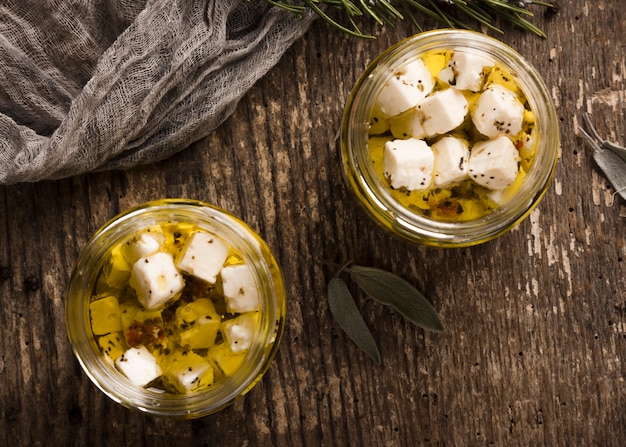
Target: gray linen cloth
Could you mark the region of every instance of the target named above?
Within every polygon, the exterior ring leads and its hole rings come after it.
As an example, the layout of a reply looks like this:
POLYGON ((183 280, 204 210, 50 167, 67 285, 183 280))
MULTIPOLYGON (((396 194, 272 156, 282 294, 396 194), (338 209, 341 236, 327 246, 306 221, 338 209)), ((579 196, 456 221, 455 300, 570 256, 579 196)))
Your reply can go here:
POLYGON ((209 134, 230 115, 243 94, 278 61, 288 47, 305 32, 315 17, 309 10, 300 16, 256 0, 0 0, 0 185, 60 178, 93 171, 125 168, 166 158, 209 134))

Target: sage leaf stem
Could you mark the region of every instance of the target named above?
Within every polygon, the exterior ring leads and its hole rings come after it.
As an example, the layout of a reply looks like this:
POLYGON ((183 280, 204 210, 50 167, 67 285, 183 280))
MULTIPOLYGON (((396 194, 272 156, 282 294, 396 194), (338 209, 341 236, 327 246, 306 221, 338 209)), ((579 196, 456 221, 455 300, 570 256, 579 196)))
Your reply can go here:
POLYGON ((626 201, 626 148, 620 146, 616 144, 602 139, 597 132, 591 121, 589 114, 585 114, 583 118, 589 133, 581 128, 579 130, 593 149, 593 158, 596 163, 615 190, 626 201))
POLYGON ((353 265, 348 270, 352 280, 371 298, 381 303, 392 307, 414 324, 424 329, 439 332, 444 331, 444 326, 438 314, 430 302, 426 299, 424 295, 409 283, 400 277, 390 272, 376 268, 353 265))
POLYGON ((338 277, 333 277, 328 284, 328 300, 330 311, 336 321, 343 330, 355 344, 378 364, 381 363, 380 353, 376 343, 359 310, 353 298, 345 281, 338 277))

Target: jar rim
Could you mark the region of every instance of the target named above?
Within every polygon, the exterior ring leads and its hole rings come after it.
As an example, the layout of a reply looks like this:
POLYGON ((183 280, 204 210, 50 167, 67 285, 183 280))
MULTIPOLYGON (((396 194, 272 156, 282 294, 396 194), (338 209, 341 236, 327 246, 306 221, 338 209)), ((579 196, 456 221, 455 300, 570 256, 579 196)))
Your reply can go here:
POLYGON ((284 282, 276 261, 263 240, 244 222, 230 213, 216 206, 190 199, 164 199, 144 203, 131 208, 115 216, 94 233, 81 252, 71 275, 66 302, 66 323, 68 335, 75 355, 85 373, 96 386, 110 398, 126 407, 155 415, 177 418, 198 417, 221 410, 249 391, 262 377, 274 357, 284 330, 285 310, 284 282), (243 364, 234 374, 204 390, 182 395, 144 388, 133 384, 103 356, 91 331, 89 319, 89 305, 97 273, 101 269, 107 255, 115 245, 127 239, 132 233, 152 225, 169 221, 180 223, 194 223, 201 229, 212 232, 238 251, 250 266, 259 291, 260 303, 259 321, 254 340, 243 364))
POLYGON ((524 57, 511 47, 496 39, 481 33, 469 30, 440 29, 417 34, 396 43, 377 56, 367 67, 355 84, 348 98, 342 121, 341 134, 344 175, 360 202, 378 223, 405 239, 428 245, 443 246, 467 246, 485 242, 502 234, 521 222, 543 198, 553 174, 557 161, 560 144, 559 123, 551 97, 545 84, 537 72, 524 57), (539 140, 532 166, 519 191, 506 203, 484 216, 471 220, 455 222, 438 221, 411 211, 394 199, 381 177, 374 171, 369 154, 366 125, 377 94, 399 66, 421 57, 425 53, 438 50, 464 51, 485 56, 493 60, 514 76, 536 117, 535 122, 538 129, 539 140))

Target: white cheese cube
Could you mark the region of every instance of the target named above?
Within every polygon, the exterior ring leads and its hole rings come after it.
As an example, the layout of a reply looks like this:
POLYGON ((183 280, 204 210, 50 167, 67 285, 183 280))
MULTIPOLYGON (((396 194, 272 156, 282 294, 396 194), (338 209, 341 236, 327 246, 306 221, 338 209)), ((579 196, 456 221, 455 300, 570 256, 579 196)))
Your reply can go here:
POLYGON ((114 332, 121 331, 122 329, 121 312, 117 296, 109 295, 108 296, 100 297, 90 302, 89 306, 91 325, 94 335, 103 335, 114 332))
POLYGON ((165 242, 165 237, 160 227, 158 226, 153 226, 138 235, 128 242, 125 252, 125 256, 130 265, 134 264, 138 259, 147 257, 161 250, 165 242))
POLYGON ((247 351, 251 347, 254 337, 258 321, 258 312, 249 312, 222 323, 222 328, 221 330, 225 341, 233 353, 238 353, 247 351))
POLYGON ((377 135, 382 134, 389 130, 390 125, 387 117, 378 109, 375 106, 370 116, 368 123, 368 135, 377 135))
POLYGON ((416 107, 423 115, 423 127, 428 137, 432 136, 444 134, 454 129, 463 123, 468 111, 468 103, 462 92, 452 87, 445 90, 439 91, 429 96, 416 107))
POLYGON ((389 180, 392 187, 396 189, 403 188, 410 190, 426 189, 431 185, 434 166, 434 155, 432 150, 425 141, 411 138, 406 140, 395 140, 386 142, 384 147, 383 158, 383 170, 384 174, 389 180))
POLYGON ((453 53, 447 65, 438 75, 439 79, 444 82, 461 90, 470 90, 477 93, 482 87, 484 81, 483 70, 494 65, 492 61, 480 56, 458 51, 453 53))
POLYGON ((505 194, 505 190, 501 189, 499 190, 491 190, 487 195, 488 198, 493 201, 496 205, 501 206, 506 202, 505 194))
POLYGON ((103 276, 107 285, 115 289, 123 289, 126 285, 130 276, 131 266, 132 264, 128 262, 124 253, 126 245, 126 242, 115 246, 112 250, 108 260, 103 267, 103 276))
POLYGON ((421 139, 427 137, 427 134, 423 126, 424 116, 422 112, 415 108, 413 108, 389 120, 390 131, 395 138, 402 139, 412 138, 421 139))
POLYGON ((223 284, 223 289, 227 310, 232 313, 240 313, 259 310, 259 293, 252 271, 248 265, 243 264, 224 267, 221 271, 221 276, 223 284))
POLYGON ((511 140, 505 136, 501 136, 495 139, 481 142, 474 145, 471 150, 468 166, 468 170, 470 178, 480 185, 493 190, 503 189, 512 184, 518 174, 520 158, 517 150, 511 140))
POLYGON ((216 282, 216 277, 219 273, 229 253, 229 246, 219 238, 207 232, 199 231, 190 235, 185 242, 180 253, 177 257, 176 266, 180 269, 189 274, 212 284, 216 282))
POLYGON ((472 120, 477 130, 482 134, 490 138, 494 138, 500 135, 508 135, 513 136, 519 133, 521 130, 524 117, 524 107, 520 102, 512 91, 500 85, 495 84, 488 87, 478 98, 474 109, 472 113, 472 120))
POLYGON ((129 283, 135 290, 139 301, 145 309, 155 309, 160 307, 173 298, 184 288, 184 281, 183 276, 176 267, 172 256, 165 252, 159 252, 155 254, 138 260, 133 266, 131 276, 129 283))
POLYGON ((433 184, 437 187, 443 187, 458 183, 466 179, 468 174, 467 167, 470 153, 467 141, 451 136, 446 136, 431 146, 435 156, 433 184))
POLYGON ((162 372, 155 357, 143 346, 135 348, 131 348, 126 351, 119 357, 115 360, 115 364, 118 370, 124 374, 132 383, 138 386, 143 387, 151 382, 161 376, 162 372))
POLYGON ((163 377, 163 381, 169 389, 179 393, 186 393, 205 389, 212 385, 214 381, 214 370, 210 363, 204 358, 192 351, 177 350, 163 361, 163 368, 164 372, 163 377))
POLYGON ((210 298, 197 298, 194 301, 180 305, 176 310, 173 325, 177 328, 179 345, 186 348, 195 349, 202 349, 209 348, 214 345, 220 328, 221 318, 217 312, 215 306, 210 298))
POLYGON ((395 73, 393 77, 389 80, 381 90, 377 99, 375 107, 383 113, 387 118, 403 112, 413 107, 417 104, 431 92, 435 84, 434 78, 424 63, 422 59, 418 59, 406 65, 402 71, 395 73))

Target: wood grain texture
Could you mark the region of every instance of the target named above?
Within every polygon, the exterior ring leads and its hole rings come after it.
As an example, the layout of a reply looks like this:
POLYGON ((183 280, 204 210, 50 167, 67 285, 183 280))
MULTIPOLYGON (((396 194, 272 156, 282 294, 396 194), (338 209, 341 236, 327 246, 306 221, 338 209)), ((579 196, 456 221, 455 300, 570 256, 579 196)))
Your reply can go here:
POLYGON ((538 69, 548 85, 561 120, 562 148, 555 178, 543 202, 517 229, 485 245, 457 250, 436 250, 408 244, 386 234, 366 217, 343 182, 336 138, 346 97, 364 67, 387 46, 416 31, 408 21, 380 31, 365 22, 364 28, 380 34, 375 41, 351 39, 319 21, 292 47, 277 66, 244 96, 233 116, 212 135, 169 160, 123 172, 100 173, 58 181, 0 187, 0 446, 173 446, 391 446, 576 445, 620 446, 626 444, 626 243, 625 232, 626 204, 612 190, 593 162, 591 151, 576 134, 583 112, 591 112, 601 136, 626 144, 626 68, 624 59, 626 14, 622 0, 560 0, 561 10, 553 18, 539 15, 532 20, 549 34, 545 40, 505 26, 501 39, 522 53, 538 69), (243 218, 264 237, 282 265, 289 297, 287 327, 278 355, 263 380, 244 398, 222 412, 192 422, 151 418, 122 408, 103 395, 82 372, 70 349, 65 330, 64 294, 73 262, 91 234, 107 220, 132 205, 163 197, 190 197, 216 204, 243 218), (394 271, 424 291, 447 323, 446 332, 434 335, 415 328, 391 310, 359 297, 358 303, 381 349, 382 365, 377 367, 333 323, 324 295, 331 272, 323 263, 349 260, 394 271))

